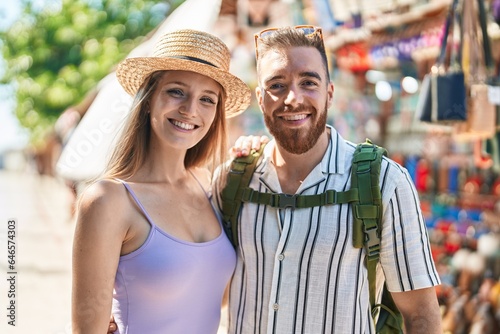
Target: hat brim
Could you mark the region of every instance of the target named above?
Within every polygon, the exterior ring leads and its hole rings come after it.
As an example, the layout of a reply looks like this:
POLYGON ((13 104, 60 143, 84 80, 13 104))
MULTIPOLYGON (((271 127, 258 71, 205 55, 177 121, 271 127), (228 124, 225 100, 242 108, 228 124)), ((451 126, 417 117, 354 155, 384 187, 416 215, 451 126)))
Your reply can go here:
POLYGON ((211 78, 221 84, 226 94, 225 110, 227 118, 233 117, 240 114, 246 110, 250 104, 251 98, 251 93, 249 88, 242 80, 228 72, 220 70, 216 67, 190 60, 160 57, 138 57, 136 58, 127 58, 119 64, 116 73, 118 80, 127 93, 134 96, 147 77, 154 72, 164 70, 174 70, 189 71, 201 74, 211 78))

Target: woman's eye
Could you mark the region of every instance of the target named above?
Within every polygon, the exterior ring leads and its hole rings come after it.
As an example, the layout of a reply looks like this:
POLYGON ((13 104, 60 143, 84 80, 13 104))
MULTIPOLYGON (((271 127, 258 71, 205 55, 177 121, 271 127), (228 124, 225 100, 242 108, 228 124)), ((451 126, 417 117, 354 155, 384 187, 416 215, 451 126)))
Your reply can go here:
POLYGON ((167 92, 168 93, 175 96, 182 96, 184 95, 182 91, 183 90, 177 89, 171 89, 167 90, 167 92))
POLYGON ((216 104, 215 100, 209 97, 204 97, 200 99, 202 100, 200 101, 206 102, 212 104, 216 105, 214 104, 216 104))

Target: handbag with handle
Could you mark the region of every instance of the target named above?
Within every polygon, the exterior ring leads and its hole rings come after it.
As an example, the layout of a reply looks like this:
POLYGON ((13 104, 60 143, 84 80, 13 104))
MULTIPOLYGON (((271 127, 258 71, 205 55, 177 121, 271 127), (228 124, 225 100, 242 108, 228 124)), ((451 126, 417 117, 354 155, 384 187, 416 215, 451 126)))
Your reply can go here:
POLYGON ((492 78, 491 74, 494 70, 494 65, 486 23, 486 12, 482 0, 477 0, 477 6, 474 6, 475 0, 464 0, 463 13, 463 27, 464 31, 463 42, 464 68, 468 68, 466 81, 469 82, 469 94, 467 107, 467 121, 454 126, 454 131, 453 136, 456 141, 474 141, 480 139, 484 139, 493 137, 495 133, 496 115, 497 106, 491 103, 489 99, 489 88, 491 84, 492 78))
POLYGON ((445 31, 441 43, 440 53, 435 64, 430 73, 426 74, 422 83, 421 90, 417 104, 416 114, 420 121, 435 123, 451 123, 464 121, 466 118, 466 90, 464 73, 461 66, 461 37, 457 47, 455 43, 456 32, 459 31, 461 36, 460 22, 460 11, 459 0, 453 0, 445 22, 445 31))

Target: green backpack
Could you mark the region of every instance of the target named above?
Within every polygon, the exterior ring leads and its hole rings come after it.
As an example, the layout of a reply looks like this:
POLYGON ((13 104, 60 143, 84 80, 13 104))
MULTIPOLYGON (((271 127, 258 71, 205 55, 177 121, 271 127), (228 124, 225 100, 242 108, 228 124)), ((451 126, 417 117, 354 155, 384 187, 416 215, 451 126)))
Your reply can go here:
POLYGON ((232 161, 226 185, 221 193, 222 207, 225 229, 234 246, 238 246, 238 230, 237 219, 243 202, 249 202, 267 205, 277 208, 307 208, 326 205, 351 203, 354 224, 353 231, 353 245, 357 248, 365 247, 368 274, 370 301, 372 308, 372 316, 375 320, 377 314, 376 332, 381 334, 402 333, 403 319, 384 283, 382 299, 380 304, 375 304, 376 276, 376 267, 379 260, 380 242, 380 231, 379 226, 382 216, 382 202, 379 181, 382 157, 387 154, 385 149, 375 145, 368 138, 364 143, 358 144, 354 154, 351 175, 351 189, 344 192, 329 190, 321 194, 313 195, 292 195, 258 192, 248 186, 264 148, 264 144, 259 151, 252 151, 249 156, 236 158, 232 161))

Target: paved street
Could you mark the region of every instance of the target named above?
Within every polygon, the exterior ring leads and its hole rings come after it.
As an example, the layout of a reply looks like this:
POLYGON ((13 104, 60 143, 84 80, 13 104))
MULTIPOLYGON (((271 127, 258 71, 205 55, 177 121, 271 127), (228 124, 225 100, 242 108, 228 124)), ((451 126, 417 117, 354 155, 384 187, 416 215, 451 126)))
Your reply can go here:
MULTIPOLYGON (((71 333, 70 325, 71 271, 71 252, 74 223, 70 214, 70 193, 62 182, 50 177, 44 177, 31 173, 0 170, 0 315, 0 333, 66 334, 71 333), (16 220, 16 261, 14 269, 16 285, 15 290, 15 298, 9 298, 10 284, 7 280, 13 275, 9 274, 7 246, 9 220, 16 220), (15 303, 15 327, 8 325, 10 311, 7 309, 13 299, 15 303)), ((224 332, 222 327, 220 333, 224 332)))
POLYGON ((0 171, 0 311, 0 333, 26 333, 57 334, 70 333, 71 259, 71 247, 74 225, 71 220, 69 206, 70 194, 63 183, 49 177, 42 177, 32 173, 0 171), (8 223, 12 219, 16 220, 15 241, 16 261, 14 269, 16 285, 15 290, 15 298, 9 298, 10 284, 8 280, 12 275, 7 273, 13 271, 8 268, 7 237, 8 223), (15 304, 15 327, 8 324, 10 312, 7 308, 13 300, 15 304))

